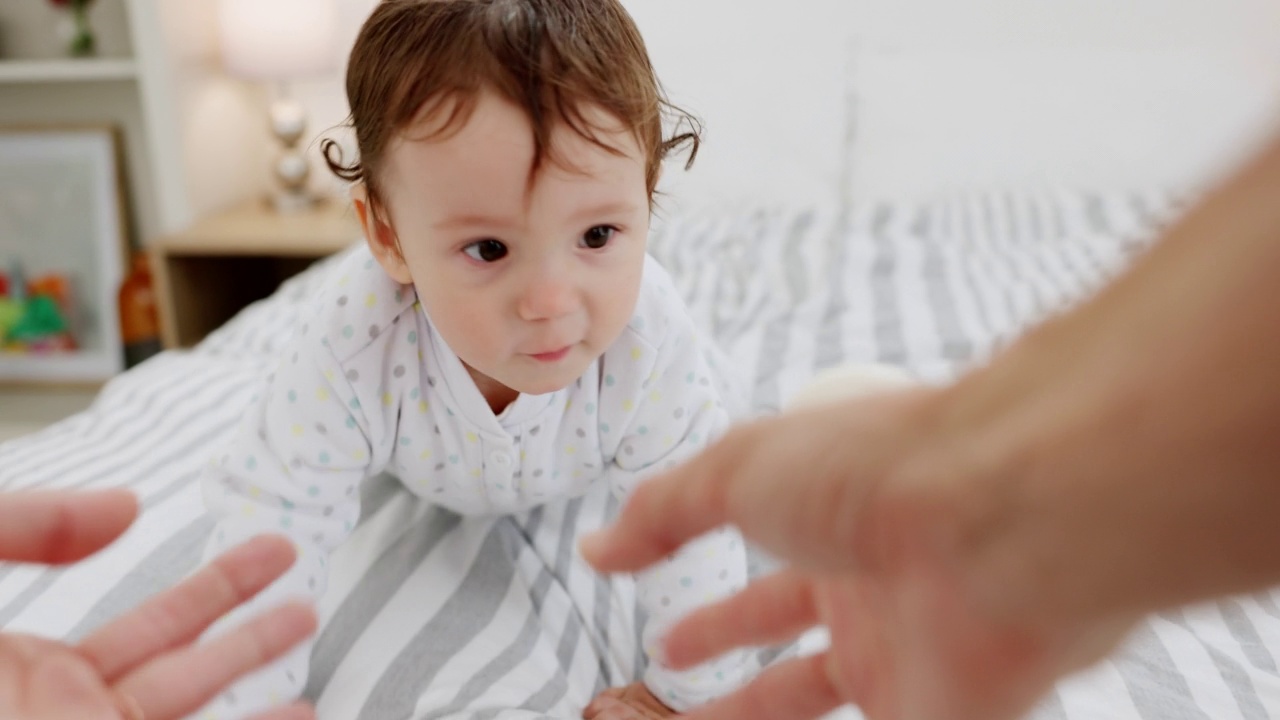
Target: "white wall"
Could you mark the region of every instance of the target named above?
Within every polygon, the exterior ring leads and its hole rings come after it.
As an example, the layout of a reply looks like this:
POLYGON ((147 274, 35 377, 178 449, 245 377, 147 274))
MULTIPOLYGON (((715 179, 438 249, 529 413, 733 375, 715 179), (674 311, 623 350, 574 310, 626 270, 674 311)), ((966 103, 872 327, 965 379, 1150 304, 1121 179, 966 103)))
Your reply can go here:
POLYGON ((852 81, 858 92, 857 144, 852 175, 855 195, 918 194, 957 186, 1051 184, 1084 185, 1092 187, 1195 186, 1216 178, 1260 138, 1280 125, 1280 2, 1269 0, 1085 0, 1026 2, 1021 0, 857 0, 849 4, 850 30, 860 50, 852 81))
MULTIPOLYGON (((844 196, 923 195, 956 187, 1064 184, 1099 188, 1198 184, 1221 173, 1262 133, 1280 124, 1280 0, 794 0, 623 0, 644 32, 656 67, 673 99, 705 119, 706 145, 692 173, 671 165, 663 182, 671 205, 826 202, 844 196)), ((185 116, 191 128, 230 124, 243 138, 242 151, 210 145, 207 133, 188 131, 189 174, 197 215, 263 186, 268 149, 266 134, 248 127, 244 106, 256 100, 252 92, 215 79, 208 66, 189 63, 174 83, 186 87, 185 116)), ((343 120, 346 110, 340 70, 329 79, 298 86, 317 133, 343 120)), ((348 34, 334 51, 341 56, 375 0, 337 0, 348 34)), ((190 34, 209 33, 201 10, 174 15, 190 34)), ((313 150, 317 186, 336 190, 313 150)), ((198 0, 163 0, 195 9, 198 0)))

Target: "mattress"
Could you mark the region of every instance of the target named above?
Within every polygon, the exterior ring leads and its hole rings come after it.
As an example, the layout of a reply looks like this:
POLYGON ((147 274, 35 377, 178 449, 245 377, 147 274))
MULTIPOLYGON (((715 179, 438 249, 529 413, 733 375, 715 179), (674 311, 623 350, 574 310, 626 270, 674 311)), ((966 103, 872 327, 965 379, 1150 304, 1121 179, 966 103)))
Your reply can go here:
MULTIPOLYGON (((762 208, 657 218, 650 249, 669 268, 699 324, 719 342, 749 381, 751 407, 759 414, 773 413, 819 369, 845 362, 881 362, 905 367, 927 382, 944 382, 1006 345, 1029 325, 1078 301, 1124 267, 1181 207, 1177 198, 1162 192, 1109 193, 1061 192, 964 192, 917 202, 880 201, 830 208, 762 208)), ((362 523, 331 561, 333 580, 320 608, 322 624, 305 690, 325 720, 423 718, 576 718, 596 692, 638 678, 645 662, 635 640, 645 619, 637 610, 628 578, 599 578, 573 552, 577 535, 603 525, 617 509, 607 493, 595 493, 505 518, 462 518, 428 505, 387 476, 368 481, 362 493, 362 523)), ((191 351, 165 353, 109 383, 90 409, 39 433, 0 445, 0 490, 130 487, 141 497, 144 510, 137 524, 113 547, 69 569, 0 565, 0 627, 74 640, 195 568, 213 522, 204 515, 197 479, 203 465, 228 436, 332 264, 324 261, 284 284, 273 296, 247 309, 191 351)), ((1036 718, 1267 718, 1280 715, 1280 593, 1262 592, 1163 613, 1146 620, 1114 658, 1061 683, 1035 712, 1036 718)))

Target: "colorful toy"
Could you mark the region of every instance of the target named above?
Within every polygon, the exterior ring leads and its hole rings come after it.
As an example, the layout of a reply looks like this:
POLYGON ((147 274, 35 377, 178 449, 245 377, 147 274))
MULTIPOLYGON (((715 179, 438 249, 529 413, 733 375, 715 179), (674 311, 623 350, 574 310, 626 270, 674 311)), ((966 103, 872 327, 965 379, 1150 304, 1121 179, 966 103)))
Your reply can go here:
POLYGON ((70 351, 77 348, 68 320, 71 298, 70 280, 64 275, 50 274, 25 282, 20 268, 15 263, 9 276, 0 275, 3 281, 0 285, 0 351, 15 353, 45 353, 70 351))

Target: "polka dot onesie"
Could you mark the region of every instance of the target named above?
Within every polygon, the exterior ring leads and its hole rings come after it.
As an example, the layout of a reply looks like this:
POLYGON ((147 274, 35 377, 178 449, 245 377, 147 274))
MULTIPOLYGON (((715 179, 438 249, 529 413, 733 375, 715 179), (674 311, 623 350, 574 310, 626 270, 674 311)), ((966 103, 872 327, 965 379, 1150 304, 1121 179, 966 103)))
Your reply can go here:
MULTIPOLYGON (((218 623, 215 634, 288 597, 319 598, 326 588, 326 557, 349 536, 359 516, 360 482, 385 470, 396 474, 411 491, 455 512, 474 516, 523 512, 549 500, 580 496, 592 483, 607 483, 620 498, 629 495, 646 474, 668 468, 693 455, 726 429, 730 418, 723 400, 733 395, 711 348, 701 341, 667 273, 649 257, 635 314, 616 342, 571 386, 547 395, 523 395, 495 416, 461 362, 437 333, 411 288, 389 279, 366 250, 354 253, 335 268, 333 285, 324 292, 246 414, 232 445, 214 460, 204 482, 206 503, 218 520, 207 554, 210 558, 258 533, 273 532, 291 536, 300 551, 299 561, 283 578, 244 608, 218 623)), ((746 584, 747 569, 744 548, 734 532, 720 531, 704 537, 637 578, 638 596, 650 617, 642 641, 651 658, 644 680, 653 693, 676 710, 686 710, 735 689, 745 681, 745 654, 740 652, 687 672, 675 672, 651 657, 658 640, 671 624, 695 607, 726 597, 746 584)), ((309 647, 303 647, 234 687, 199 716, 222 719, 250 716, 269 705, 298 696, 306 682, 309 647)))

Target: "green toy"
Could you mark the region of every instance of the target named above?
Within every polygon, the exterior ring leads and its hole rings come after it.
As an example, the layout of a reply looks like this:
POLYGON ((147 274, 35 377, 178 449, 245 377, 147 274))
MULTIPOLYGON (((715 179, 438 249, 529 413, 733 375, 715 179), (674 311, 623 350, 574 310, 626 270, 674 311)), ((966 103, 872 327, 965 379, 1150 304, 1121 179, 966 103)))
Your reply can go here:
POLYGON ((66 321, 54 298, 42 295, 38 295, 28 300, 24 312, 16 324, 10 328, 7 334, 9 342, 34 342, 62 334, 68 330, 66 321))
POLYGON ((3 298, 0 298, 0 347, 8 342, 10 332, 19 322, 24 314, 24 303, 3 298))

